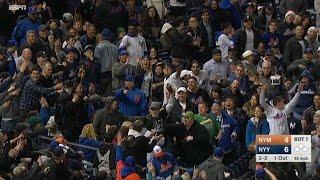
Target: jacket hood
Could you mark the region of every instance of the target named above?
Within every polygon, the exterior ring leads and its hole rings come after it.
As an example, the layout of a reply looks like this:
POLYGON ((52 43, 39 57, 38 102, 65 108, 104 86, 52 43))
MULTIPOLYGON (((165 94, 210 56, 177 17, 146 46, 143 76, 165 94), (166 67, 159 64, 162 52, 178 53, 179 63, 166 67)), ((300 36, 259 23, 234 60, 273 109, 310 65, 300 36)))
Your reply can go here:
POLYGON ((111 106, 113 101, 117 99, 113 96, 108 96, 105 101, 105 105, 106 109, 109 109, 111 106))
POLYGON ((312 75, 310 71, 306 70, 305 70, 301 73, 300 77, 300 81, 302 77, 307 77, 311 80, 309 81, 313 81, 314 80, 312 75))

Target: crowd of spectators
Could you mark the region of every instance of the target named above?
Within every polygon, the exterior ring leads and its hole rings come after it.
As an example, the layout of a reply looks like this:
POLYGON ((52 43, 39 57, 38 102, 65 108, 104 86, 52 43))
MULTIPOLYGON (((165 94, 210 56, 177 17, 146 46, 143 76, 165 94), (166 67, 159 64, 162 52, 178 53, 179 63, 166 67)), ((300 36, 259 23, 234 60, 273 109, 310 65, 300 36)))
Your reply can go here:
POLYGON ((267 1, 245 0, 71 0, 64 1, 25 0, 0 0, 0 179, 66 180, 85 179, 149 180, 164 179, 171 180, 276 179, 320 179, 320 31, 320 0, 275 0, 267 1), (290 135, 312 135, 312 160, 307 163, 256 163, 256 135, 290 135))

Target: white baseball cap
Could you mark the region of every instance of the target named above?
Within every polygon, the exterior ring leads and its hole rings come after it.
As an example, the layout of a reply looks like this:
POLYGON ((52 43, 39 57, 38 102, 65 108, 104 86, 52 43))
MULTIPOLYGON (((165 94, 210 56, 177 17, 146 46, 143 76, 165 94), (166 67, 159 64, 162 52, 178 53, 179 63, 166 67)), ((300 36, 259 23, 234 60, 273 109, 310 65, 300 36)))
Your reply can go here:
POLYGON ((253 53, 253 52, 249 50, 248 50, 246 51, 242 54, 243 59, 244 58, 246 58, 254 54, 253 53))

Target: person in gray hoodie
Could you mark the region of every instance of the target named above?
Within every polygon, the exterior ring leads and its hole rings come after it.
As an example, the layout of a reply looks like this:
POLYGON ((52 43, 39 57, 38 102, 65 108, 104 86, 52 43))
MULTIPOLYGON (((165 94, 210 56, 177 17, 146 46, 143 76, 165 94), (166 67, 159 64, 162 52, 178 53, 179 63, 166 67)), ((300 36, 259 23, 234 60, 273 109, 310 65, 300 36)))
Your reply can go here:
POLYGON ((226 166, 222 163, 223 155, 224 155, 224 151, 221 147, 217 147, 214 149, 213 158, 209 158, 201 164, 200 164, 198 168, 205 171, 207 175, 207 179, 214 180, 221 180, 225 179, 225 171, 227 170, 226 166))

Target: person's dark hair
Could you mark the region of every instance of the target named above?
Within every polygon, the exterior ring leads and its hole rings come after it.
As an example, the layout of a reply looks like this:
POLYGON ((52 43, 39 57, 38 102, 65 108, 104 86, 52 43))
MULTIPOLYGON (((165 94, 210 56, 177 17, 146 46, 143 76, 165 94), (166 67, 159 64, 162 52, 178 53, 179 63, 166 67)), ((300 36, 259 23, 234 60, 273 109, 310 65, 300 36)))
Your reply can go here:
POLYGON ((110 126, 104 137, 105 142, 108 143, 112 143, 113 140, 117 134, 118 130, 118 127, 114 125, 112 126, 110 126))
POLYGON ((135 122, 134 120, 133 127, 132 129, 138 132, 142 132, 143 124, 144 123, 140 120, 136 120, 135 122))
POLYGON ((197 64, 200 65, 198 61, 196 60, 192 60, 190 64, 191 64, 192 67, 193 64, 197 64))
POLYGON ((206 14, 204 13, 209 13, 210 15, 210 11, 206 8, 202 10, 201 15, 206 14))
POLYGON ((195 76, 191 76, 188 80, 193 79, 197 82, 198 82, 197 78, 195 76))
POLYGON ((204 106, 208 107, 208 104, 204 101, 202 101, 198 103, 198 107, 200 105, 206 105, 204 106))
POLYGON ((231 26, 231 23, 229 22, 225 22, 221 24, 221 30, 223 31, 231 26))
POLYGON ((222 93, 222 89, 218 86, 214 86, 216 87, 212 88, 211 93, 214 92, 218 93, 221 97, 222 93))
POLYGON ((275 19, 271 19, 269 23, 268 24, 269 27, 271 23, 275 23, 278 24, 278 21, 275 19))
POLYGON ((72 35, 67 33, 65 36, 65 40, 67 41, 72 38, 76 38, 72 35))
POLYGON ((189 21, 191 18, 195 18, 198 22, 198 17, 194 15, 192 15, 189 17, 189 21))
POLYGON ((242 63, 238 63, 236 66, 236 67, 240 67, 245 68, 243 64, 242 63))
POLYGON ((259 108, 263 113, 265 109, 263 109, 265 108, 259 105, 257 105, 256 108, 259 108))
POLYGON ((123 126, 119 129, 119 132, 122 136, 123 137, 129 136, 128 135, 129 128, 125 126, 123 126))
POLYGON ((235 103, 235 98, 231 96, 227 96, 224 101, 231 100, 235 103))
POLYGON ((250 101, 253 96, 255 96, 257 100, 257 103, 259 103, 259 94, 255 93, 253 94, 252 94, 249 100, 250 101))
POLYGON ((176 28, 179 27, 180 24, 184 22, 184 18, 180 16, 180 17, 175 18, 172 24, 172 26, 176 28))
POLYGON ((155 49, 156 53, 156 57, 158 60, 159 56, 158 53, 159 55, 158 50, 155 46, 151 46, 149 49, 148 53, 149 51, 149 55, 152 49, 155 49))
POLYGON ((155 26, 156 27, 160 27, 160 18, 156 8, 154 6, 150 6, 150 7, 146 9, 143 17, 143 23, 144 27, 151 27, 155 26), (149 15, 149 10, 153 8, 155 10, 156 14, 154 18, 153 20, 149 15))

